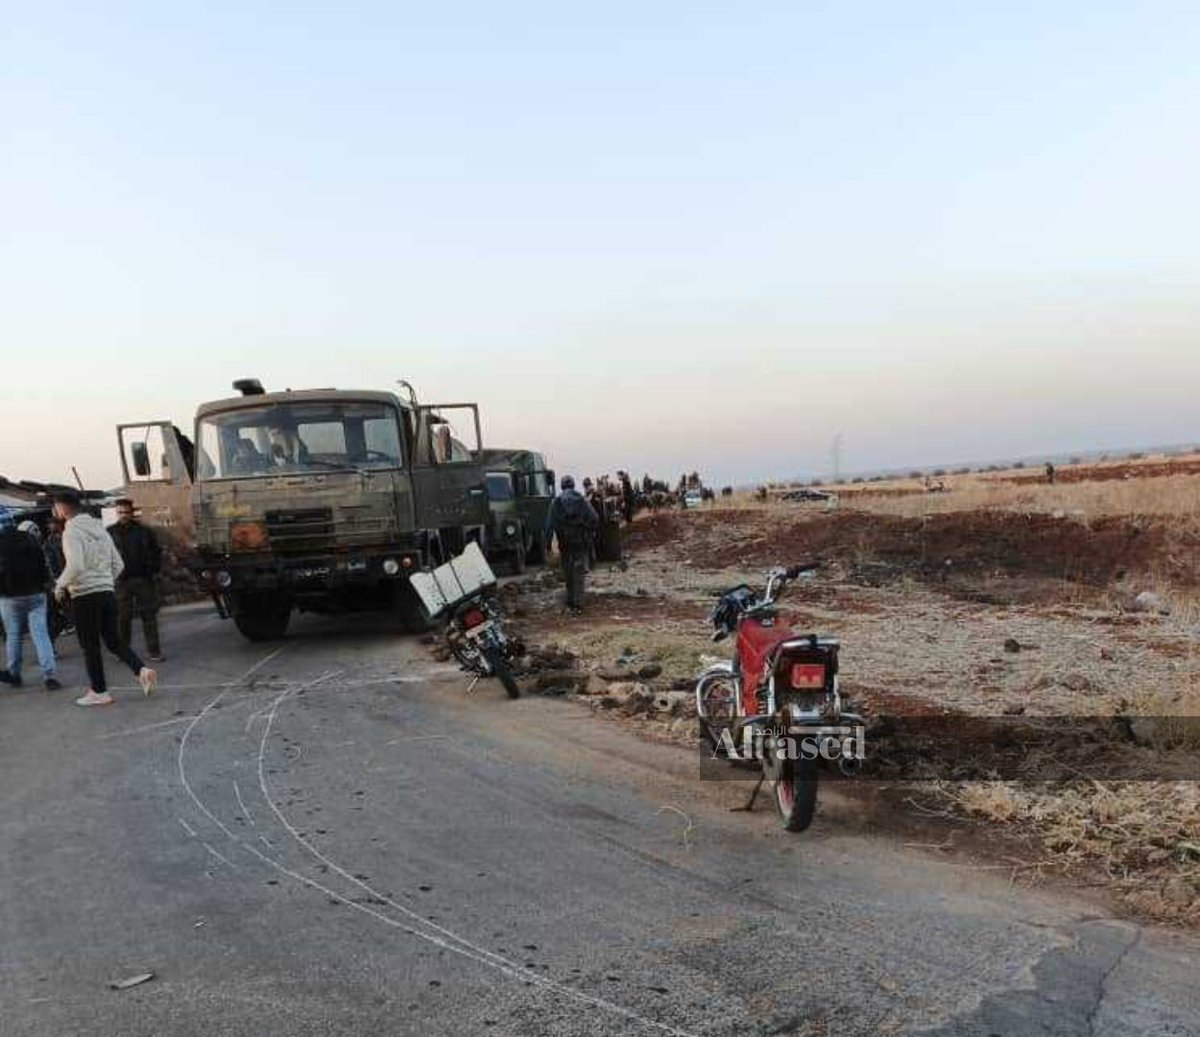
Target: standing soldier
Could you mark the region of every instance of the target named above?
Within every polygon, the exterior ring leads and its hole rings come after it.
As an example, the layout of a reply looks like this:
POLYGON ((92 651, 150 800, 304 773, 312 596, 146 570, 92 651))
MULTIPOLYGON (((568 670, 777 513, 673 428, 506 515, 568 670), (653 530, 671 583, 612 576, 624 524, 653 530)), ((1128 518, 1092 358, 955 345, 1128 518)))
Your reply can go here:
POLYGON ((566 602, 569 613, 578 614, 582 611, 585 574, 587 569, 589 545, 593 540, 599 521, 597 513, 585 498, 576 491, 573 477, 566 475, 561 480, 561 493, 553 500, 546 522, 547 543, 552 536, 557 538, 559 554, 566 583, 566 602))
MULTIPOLYGON (((599 517, 603 515, 603 501, 589 476, 583 479, 583 496, 599 517)), ((588 571, 593 568, 598 558, 599 548, 599 534, 597 529, 588 540, 588 571)))
POLYGON ((618 473, 620 483, 623 517, 627 523, 632 522, 635 510, 635 492, 629 474, 623 470, 618 473))
POLYGON ((149 660, 157 662, 163 661, 157 616, 160 606, 156 578, 161 570, 162 557, 161 548, 152 530, 135 519, 133 502, 124 498, 117 502, 117 523, 107 528, 125 565, 116 582, 119 639, 127 650, 131 645, 133 617, 135 610, 141 617, 149 660))

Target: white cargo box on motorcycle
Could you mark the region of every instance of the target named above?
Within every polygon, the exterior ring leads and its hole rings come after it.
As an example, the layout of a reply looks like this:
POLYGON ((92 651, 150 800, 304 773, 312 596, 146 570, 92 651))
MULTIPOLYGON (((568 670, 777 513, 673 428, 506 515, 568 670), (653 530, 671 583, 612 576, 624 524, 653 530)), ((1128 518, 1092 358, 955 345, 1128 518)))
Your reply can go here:
POLYGON ((435 617, 481 591, 495 586, 497 580, 478 544, 472 541, 460 555, 432 571, 415 573, 410 576, 410 582, 431 618, 435 617))

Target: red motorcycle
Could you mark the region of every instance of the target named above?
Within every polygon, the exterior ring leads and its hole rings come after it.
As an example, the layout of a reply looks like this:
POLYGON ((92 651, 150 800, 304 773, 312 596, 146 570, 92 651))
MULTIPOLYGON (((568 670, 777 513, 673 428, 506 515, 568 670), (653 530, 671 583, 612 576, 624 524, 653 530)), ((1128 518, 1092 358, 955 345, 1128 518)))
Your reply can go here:
POLYGON ((844 775, 857 774, 862 758, 862 717, 844 710, 838 686, 838 640, 796 631, 779 620, 776 601, 787 584, 816 572, 812 563, 771 570, 761 597, 745 584, 721 593, 711 615, 715 642, 736 634, 735 649, 731 662, 713 665, 698 678, 695 693, 700 728, 715 757, 761 763, 762 773, 745 809, 750 810, 763 783, 769 781, 783 826, 790 831, 802 831, 810 825, 815 811, 820 766, 835 763, 844 775))

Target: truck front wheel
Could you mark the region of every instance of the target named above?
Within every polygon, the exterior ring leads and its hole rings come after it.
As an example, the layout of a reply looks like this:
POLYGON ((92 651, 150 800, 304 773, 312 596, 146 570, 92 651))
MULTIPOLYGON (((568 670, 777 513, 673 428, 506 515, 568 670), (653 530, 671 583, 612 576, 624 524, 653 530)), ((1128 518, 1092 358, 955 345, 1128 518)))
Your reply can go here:
POLYGON ((545 533, 539 529, 534 534, 532 538, 532 543, 527 553, 528 560, 531 564, 538 565, 542 565, 546 563, 548 551, 545 533))
POLYGON ((284 595, 276 593, 258 593, 244 592, 236 595, 233 600, 233 619, 240 633, 251 641, 267 641, 282 638, 286 632, 292 608, 290 600, 284 595))

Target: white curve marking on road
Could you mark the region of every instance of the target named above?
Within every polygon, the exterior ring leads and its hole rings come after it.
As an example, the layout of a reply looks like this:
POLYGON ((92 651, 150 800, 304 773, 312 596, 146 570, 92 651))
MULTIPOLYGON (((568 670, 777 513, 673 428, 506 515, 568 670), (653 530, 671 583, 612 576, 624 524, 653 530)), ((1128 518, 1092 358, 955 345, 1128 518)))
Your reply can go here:
MULTIPOLYGON (((182 786, 195 805, 227 838, 276 871, 326 895, 332 899, 360 911, 408 934, 431 943, 440 948, 466 957, 486 966, 500 968, 496 963, 469 952, 457 945, 412 928, 369 907, 355 902, 308 877, 287 868, 245 841, 220 820, 196 794, 186 776, 185 754, 188 737, 196 725, 220 699, 219 694, 194 718, 181 740, 177 761, 182 786)), ((529 975, 525 970, 501 968, 514 978, 530 981, 538 981, 539 977, 529 975)), ((305 690, 337 674, 333 672, 323 675, 298 689, 292 689, 282 694, 289 695, 294 690, 305 690)), ((694 1035, 679 1033, 677 1037, 694 1037, 694 1035)), ((270 842, 260 836, 269 847, 270 842)))
POLYGON ((226 865, 232 870, 236 870, 236 868, 229 859, 225 857, 217 851, 207 842, 203 842, 204 848, 213 856, 226 865))
POLYGON ((99 740, 104 740, 131 735, 163 728, 191 721, 192 715, 174 718, 164 721, 128 728, 102 735, 99 740))
POLYGON ((252 814, 246 806, 242 797, 238 783, 235 779, 232 784, 236 799, 242 814, 251 826, 255 826, 255 822, 252 814))
MULTIPOLYGON (((316 859, 371 896, 404 915, 442 935, 443 939, 413 930, 404 924, 373 911, 366 912, 378 916, 387 923, 510 976, 540 987, 549 992, 620 1016, 638 1024, 678 1037, 698 1037, 692 1033, 643 1016, 633 1010, 598 997, 586 994, 531 973, 516 963, 472 942, 451 930, 421 916, 357 878, 319 851, 292 825, 273 800, 266 780, 264 762, 266 746, 278 708, 292 692, 288 690, 280 694, 270 708, 260 741, 258 767, 260 789, 268 806, 288 833, 316 859), (445 940, 453 940, 456 944, 447 944, 445 940)), ((366 907, 348 901, 354 907, 366 907)))

